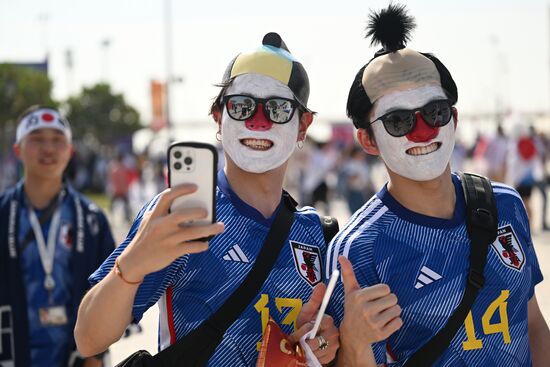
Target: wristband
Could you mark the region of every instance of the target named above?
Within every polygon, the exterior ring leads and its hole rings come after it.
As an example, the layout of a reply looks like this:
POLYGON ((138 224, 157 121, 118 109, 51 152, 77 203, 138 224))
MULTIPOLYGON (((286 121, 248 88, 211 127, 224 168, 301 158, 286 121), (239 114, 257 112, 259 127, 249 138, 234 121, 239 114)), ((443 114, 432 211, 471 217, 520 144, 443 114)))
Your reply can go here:
POLYGON ((118 256, 115 261, 114 268, 113 268, 116 275, 124 282, 131 285, 137 285, 142 283, 143 281, 143 279, 139 281, 133 282, 135 281, 129 281, 125 279, 123 275, 119 265, 119 261, 118 256))

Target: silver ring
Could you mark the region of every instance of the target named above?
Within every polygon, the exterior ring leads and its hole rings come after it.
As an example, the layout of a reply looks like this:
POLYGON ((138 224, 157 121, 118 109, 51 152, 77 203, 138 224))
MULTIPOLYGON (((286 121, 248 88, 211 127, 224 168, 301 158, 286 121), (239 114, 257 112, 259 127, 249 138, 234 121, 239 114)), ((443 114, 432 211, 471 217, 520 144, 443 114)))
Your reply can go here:
POLYGON ((329 343, 322 335, 318 335, 317 338, 319 345, 319 350, 324 350, 328 348, 329 344, 329 343))

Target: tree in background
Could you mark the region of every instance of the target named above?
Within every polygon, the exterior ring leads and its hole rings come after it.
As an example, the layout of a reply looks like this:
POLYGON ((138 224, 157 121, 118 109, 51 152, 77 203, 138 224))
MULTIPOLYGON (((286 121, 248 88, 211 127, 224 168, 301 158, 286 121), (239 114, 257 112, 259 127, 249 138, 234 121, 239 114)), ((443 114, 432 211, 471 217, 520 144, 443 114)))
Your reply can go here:
MULTIPOLYGON (((0 63, 0 166, 4 164, 9 157, 11 152, 11 148, 15 138, 16 122, 17 117, 26 109, 32 105, 39 104, 57 107, 57 103, 51 98, 52 83, 44 72, 33 69, 33 68, 15 64, 0 63)), ((0 182, 0 192, 7 185, 11 183, 12 178, 3 178, 8 182, 0 182)), ((4 168, 3 176, 10 175, 4 168)))
POLYGON ((83 139, 92 138, 101 144, 113 144, 122 139, 128 138, 135 131, 143 127, 140 122, 140 117, 138 111, 127 103, 122 94, 114 94, 108 84, 101 83, 87 88, 83 88, 82 92, 77 96, 69 98, 66 103, 67 112, 66 117, 70 121, 73 132, 73 136, 83 139))
POLYGON ((4 126, 10 123, 13 124, 17 117, 28 107, 35 104, 43 104, 55 107, 58 105, 51 98, 52 83, 45 73, 31 68, 10 64, 4 64, 0 63, 0 126, 4 126))

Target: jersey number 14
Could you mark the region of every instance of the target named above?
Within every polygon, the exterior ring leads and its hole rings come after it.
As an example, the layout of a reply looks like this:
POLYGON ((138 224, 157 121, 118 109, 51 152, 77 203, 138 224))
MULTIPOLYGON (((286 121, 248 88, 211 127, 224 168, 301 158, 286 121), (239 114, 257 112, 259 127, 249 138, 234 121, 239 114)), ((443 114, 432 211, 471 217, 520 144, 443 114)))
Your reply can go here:
MULTIPOLYGON (((482 327, 485 335, 501 333, 503 337, 504 344, 509 344, 511 340, 508 321, 507 308, 507 301, 509 294, 509 290, 503 290, 498 298, 493 301, 488 307, 482 317, 482 327), (500 318, 500 323, 491 323, 491 319, 497 310, 498 310, 500 318)), ((476 338, 472 312, 470 311, 465 320, 465 327, 467 338, 467 340, 463 342, 463 350, 471 350, 480 349, 484 346, 482 340, 476 338)))

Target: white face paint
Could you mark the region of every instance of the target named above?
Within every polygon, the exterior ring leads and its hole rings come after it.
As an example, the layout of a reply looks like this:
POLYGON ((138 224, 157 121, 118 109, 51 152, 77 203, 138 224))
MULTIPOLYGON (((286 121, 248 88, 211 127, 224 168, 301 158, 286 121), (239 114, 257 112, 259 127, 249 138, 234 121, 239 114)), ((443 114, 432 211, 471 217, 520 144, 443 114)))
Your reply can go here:
MULTIPOLYGON (((403 177, 417 181, 426 181, 434 179, 442 174, 448 165, 455 143, 455 130, 454 117, 450 122, 440 129, 437 137, 425 142, 417 142, 409 141, 406 136, 396 138, 388 134, 380 120, 371 125, 373 129, 375 139, 382 158, 390 170, 403 177), (420 147, 415 152, 410 149, 415 147, 420 147)), ((446 98, 442 88, 433 86, 428 86, 410 90, 393 92, 380 98, 375 104, 374 114, 371 121, 389 112, 399 109, 412 109, 421 107, 433 100, 446 98)))
MULTIPOLYGON (((225 104, 223 108, 221 127, 222 137, 222 144, 225 151, 237 166, 245 171, 253 173, 263 173, 279 167, 287 161, 293 152, 298 134, 299 114, 297 109, 291 120, 285 124, 273 124, 269 130, 261 131, 248 129, 245 125, 245 121, 236 121, 229 116, 225 104)), ((244 74, 236 77, 225 95, 238 94, 244 94, 260 98, 279 97, 294 99, 293 93, 287 86, 272 78, 258 74, 244 74)))

